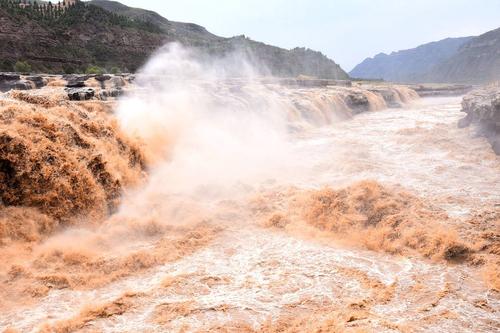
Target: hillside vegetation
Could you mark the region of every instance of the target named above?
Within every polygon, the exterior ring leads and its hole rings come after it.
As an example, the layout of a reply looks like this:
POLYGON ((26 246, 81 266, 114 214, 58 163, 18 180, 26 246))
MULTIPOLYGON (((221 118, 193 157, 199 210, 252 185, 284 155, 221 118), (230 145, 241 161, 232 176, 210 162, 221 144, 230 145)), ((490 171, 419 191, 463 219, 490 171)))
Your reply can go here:
POLYGON ((81 2, 65 11, 55 11, 49 14, 36 12, 33 8, 23 9, 5 0, 0 1, 0 71, 12 71, 18 62, 26 62, 34 72, 64 73, 83 72, 91 66, 98 66, 106 69, 117 68, 125 72, 134 72, 142 66, 150 55, 168 42, 179 42, 186 46, 196 48, 205 54, 222 56, 236 50, 250 55, 256 65, 263 69, 263 73, 278 76, 292 76, 305 75, 329 79, 345 79, 349 76, 334 62, 319 52, 301 48, 288 50, 253 41, 243 36, 224 38, 212 34, 200 25, 170 21, 153 12, 128 7, 116 2, 99 0, 88 3, 81 2))

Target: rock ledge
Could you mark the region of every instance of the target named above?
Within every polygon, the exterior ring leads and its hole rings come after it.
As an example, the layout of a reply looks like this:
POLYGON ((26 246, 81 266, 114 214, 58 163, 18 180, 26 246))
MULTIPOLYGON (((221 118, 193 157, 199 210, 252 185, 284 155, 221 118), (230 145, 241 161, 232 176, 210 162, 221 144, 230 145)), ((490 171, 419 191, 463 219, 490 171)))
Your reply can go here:
POLYGON ((473 91, 465 96, 462 102, 462 111, 468 115, 459 121, 458 126, 462 128, 473 124, 477 124, 479 128, 479 134, 485 136, 491 144, 493 149, 497 155, 500 155, 500 85, 493 85, 473 91))

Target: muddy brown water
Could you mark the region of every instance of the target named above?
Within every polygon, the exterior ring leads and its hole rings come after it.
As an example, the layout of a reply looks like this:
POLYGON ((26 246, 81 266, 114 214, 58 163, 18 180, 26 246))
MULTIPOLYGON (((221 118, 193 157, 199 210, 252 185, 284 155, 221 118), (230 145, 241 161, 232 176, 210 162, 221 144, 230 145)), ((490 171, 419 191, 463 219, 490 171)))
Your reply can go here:
MULTIPOLYGON (((244 195, 223 201, 198 202, 195 196, 183 202, 184 207, 192 202, 210 212, 210 222, 224 226, 209 243, 180 257, 116 280, 94 289, 68 288, 53 288, 46 295, 28 303, 20 303, 0 312, 0 331, 8 328, 23 332, 53 331, 122 332, 261 331, 280 331, 274 322, 282 318, 299 323, 288 331, 309 331, 322 327, 328 331, 411 332, 492 332, 500 329, 500 295, 485 285, 480 270, 468 265, 456 265, 427 260, 416 256, 396 256, 295 235, 283 231, 260 227, 256 218, 248 208, 248 196, 287 187, 318 189, 328 185, 337 189, 365 179, 403 188, 443 209, 459 224, 476 212, 500 209, 500 158, 494 155, 485 139, 475 135, 474 129, 457 129, 456 122, 462 117, 459 98, 420 99, 406 108, 368 112, 330 126, 302 131, 294 136, 293 151, 301 158, 261 184, 238 184, 244 195), (311 318, 306 326, 300 317, 311 318)), ((151 250, 158 239, 133 242, 119 251, 151 250)))

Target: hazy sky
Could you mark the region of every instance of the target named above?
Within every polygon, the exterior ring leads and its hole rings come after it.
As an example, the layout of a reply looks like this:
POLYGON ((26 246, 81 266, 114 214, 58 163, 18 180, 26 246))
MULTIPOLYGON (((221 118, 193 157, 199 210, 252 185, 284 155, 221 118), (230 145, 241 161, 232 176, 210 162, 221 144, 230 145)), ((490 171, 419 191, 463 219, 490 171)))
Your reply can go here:
POLYGON ((170 20, 198 23, 217 35, 228 37, 243 34, 253 39, 286 48, 303 46, 321 51, 341 65, 347 71, 367 57, 379 53, 411 48, 424 43, 450 37, 477 35, 500 26, 500 0, 118 0, 130 6, 154 10, 170 20))

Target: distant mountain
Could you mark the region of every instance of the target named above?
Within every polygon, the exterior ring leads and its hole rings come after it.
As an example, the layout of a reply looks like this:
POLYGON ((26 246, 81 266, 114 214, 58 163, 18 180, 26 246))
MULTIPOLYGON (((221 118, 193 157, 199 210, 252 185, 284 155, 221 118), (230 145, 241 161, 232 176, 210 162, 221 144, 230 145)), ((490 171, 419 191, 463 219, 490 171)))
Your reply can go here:
POLYGON ((500 81, 500 28, 476 37, 466 43, 451 57, 443 61, 437 65, 430 71, 422 76, 420 80, 425 80, 431 82, 481 83, 496 81, 500 81))
POLYGON ((436 66, 454 56, 462 46, 473 39, 473 37, 465 37, 461 38, 448 38, 443 40, 422 45, 415 48, 391 53, 390 55, 381 53, 372 58, 368 58, 354 68, 349 74, 352 77, 370 79, 382 79, 387 81, 400 82, 418 82, 423 80, 422 75, 428 73, 436 66))
POLYGON ((319 52, 301 48, 288 50, 253 41, 243 36, 225 38, 214 35, 199 25, 169 21, 155 12, 129 7, 114 1, 96 0, 88 2, 80 2, 66 11, 54 10, 48 13, 31 8, 21 9, 8 0, 0 0, 0 71, 11 71, 17 61, 27 61, 34 71, 43 72, 81 72, 91 65, 96 65, 109 69, 116 66, 123 71, 135 71, 145 63, 149 56, 166 43, 176 41, 187 46, 197 48, 204 54, 223 55, 236 50, 249 54, 256 63, 267 69, 270 75, 291 77, 305 75, 328 79, 345 79, 349 76, 335 62, 319 52))

